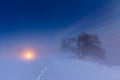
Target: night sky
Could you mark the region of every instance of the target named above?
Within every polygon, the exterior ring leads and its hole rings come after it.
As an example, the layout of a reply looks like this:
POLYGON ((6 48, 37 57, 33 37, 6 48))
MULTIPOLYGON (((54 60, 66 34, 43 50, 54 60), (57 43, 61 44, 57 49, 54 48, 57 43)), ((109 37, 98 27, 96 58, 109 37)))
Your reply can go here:
POLYGON ((112 52, 116 51, 116 55, 115 55, 111 53, 109 57, 110 61, 114 64, 120 65, 120 63, 115 61, 119 59, 118 54, 120 57, 119 50, 120 44, 116 43, 119 42, 120 38, 119 34, 120 30, 119 25, 120 18, 119 13, 120 13, 119 6, 120 2, 116 0, 117 1, 111 0, 3 0, 1 1, 0 2, 0 52, 0 80, 32 80, 36 78, 38 74, 42 67, 40 69, 40 62, 41 54, 50 52, 51 53, 57 51, 59 47, 59 42, 63 36, 67 36, 73 34, 77 32, 91 32, 99 35, 102 41, 104 46, 108 51, 108 52, 112 52), (36 51, 38 55, 37 55, 39 59, 29 62, 28 60, 28 63, 20 58, 19 57, 20 52, 27 49, 31 49, 31 48, 36 51), (110 51, 109 50, 114 49, 110 51), (32 74, 35 73, 34 75, 32 74), (30 78, 28 77, 31 76, 30 78))

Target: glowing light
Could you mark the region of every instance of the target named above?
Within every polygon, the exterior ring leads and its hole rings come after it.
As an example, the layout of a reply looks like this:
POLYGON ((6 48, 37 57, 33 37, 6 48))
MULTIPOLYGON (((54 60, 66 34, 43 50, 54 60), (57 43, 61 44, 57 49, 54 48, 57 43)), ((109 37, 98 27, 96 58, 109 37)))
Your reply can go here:
POLYGON ((34 51, 32 50, 27 50, 22 53, 22 58, 25 60, 32 60, 36 58, 36 55, 34 51))

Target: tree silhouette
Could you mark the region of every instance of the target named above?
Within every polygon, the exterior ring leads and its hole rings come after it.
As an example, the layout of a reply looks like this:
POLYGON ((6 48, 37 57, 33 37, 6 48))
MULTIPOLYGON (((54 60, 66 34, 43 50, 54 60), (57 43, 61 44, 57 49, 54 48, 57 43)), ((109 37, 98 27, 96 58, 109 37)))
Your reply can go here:
POLYGON ((105 59, 105 52, 103 48, 101 47, 101 43, 97 35, 90 34, 84 32, 80 33, 77 37, 71 38, 64 38, 62 41, 62 50, 71 52, 78 56, 78 57, 82 59, 82 58, 91 57, 99 59, 105 59))

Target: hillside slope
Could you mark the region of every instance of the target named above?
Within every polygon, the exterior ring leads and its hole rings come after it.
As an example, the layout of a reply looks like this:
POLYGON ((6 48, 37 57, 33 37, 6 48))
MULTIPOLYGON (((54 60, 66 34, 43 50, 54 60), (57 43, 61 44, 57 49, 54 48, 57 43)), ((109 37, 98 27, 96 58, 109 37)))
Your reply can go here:
POLYGON ((61 60, 56 60, 51 63, 46 67, 48 69, 45 72, 44 76, 43 76, 42 80, 120 80, 120 72, 116 70, 115 70, 112 68, 110 68, 107 66, 102 65, 90 62, 80 60, 70 59, 65 59, 61 60))

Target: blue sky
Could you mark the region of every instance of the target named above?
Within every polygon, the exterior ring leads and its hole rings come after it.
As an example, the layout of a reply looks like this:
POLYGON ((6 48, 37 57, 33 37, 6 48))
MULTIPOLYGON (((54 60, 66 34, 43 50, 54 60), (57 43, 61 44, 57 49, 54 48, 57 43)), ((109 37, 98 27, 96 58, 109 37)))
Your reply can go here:
POLYGON ((5 46, 11 45, 15 47, 15 48, 21 46, 23 43, 23 46, 21 47, 27 46, 31 46, 36 45, 34 46, 39 46, 41 42, 42 47, 45 46, 45 47, 51 45, 56 42, 59 37, 59 36, 64 35, 71 33, 70 30, 75 31, 73 28, 76 26, 72 25, 77 23, 78 21, 83 20, 85 22, 83 23, 87 25, 81 26, 79 26, 83 28, 78 29, 76 29, 81 31, 84 30, 88 30, 92 28, 91 24, 98 18, 107 13, 111 8, 112 7, 108 4, 111 4, 112 0, 69 0, 26 0, 20 0, 12 1, 6 0, 0 2, 0 33, 1 43, 4 47, 5 46), (87 20, 84 20, 82 19, 88 16, 87 20), (100 13, 95 13, 98 11, 100 11, 100 13), (55 41, 51 42, 53 38, 55 41), (51 43, 48 42, 50 41, 51 43), (48 44, 50 45, 45 45, 48 44))
MULTIPOLYGON (((15 1, 1 1, 0 6, 1 7, 0 12, 0 17, 1 15, 0 22, 1 30, 0 32, 3 33, 7 34, 12 33, 14 34, 14 32, 17 33, 24 31, 24 30, 28 32, 30 31, 37 32, 35 31, 41 32, 45 32, 47 33, 52 32, 56 32, 62 30, 66 28, 68 28, 69 25, 84 17, 89 14, 90 14, 98 9, 105 9, 100 7, 102 7, 109 3, 111 0, 76 0, 72 1, 74 0, 33 0, 17 0, 15 1)), ((95 16, 98 15, 97 13, 95 16)), ((105 12, 100 12, 103 13, 105 12)))

